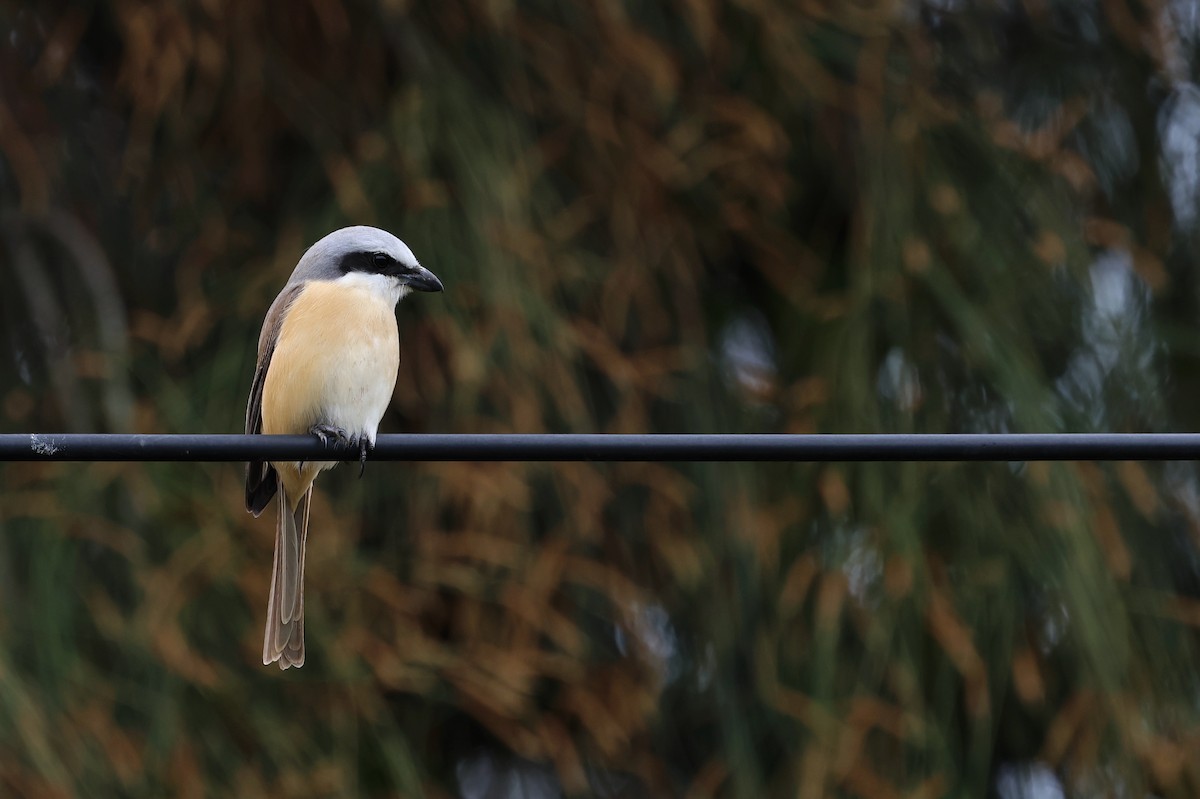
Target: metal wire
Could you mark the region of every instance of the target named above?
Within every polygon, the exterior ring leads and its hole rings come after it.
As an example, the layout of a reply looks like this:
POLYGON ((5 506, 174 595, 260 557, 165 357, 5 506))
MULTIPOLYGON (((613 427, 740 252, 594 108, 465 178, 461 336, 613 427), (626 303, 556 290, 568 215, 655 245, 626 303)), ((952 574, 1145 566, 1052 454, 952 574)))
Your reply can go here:
MULTIPOLYGON (((1100 434, 890 434, 886 435, 596 434, 381 434, 368 459, 376 461, 780 461, 797 462, 1157 460, 1200 460, 1200 434, 1182 433, 1100 434)), ((208 462, 260 460, 357 461, 357 448, 323 444, 311 436, 59 434, 0 434, 0 461, 185 461, 208 462)))

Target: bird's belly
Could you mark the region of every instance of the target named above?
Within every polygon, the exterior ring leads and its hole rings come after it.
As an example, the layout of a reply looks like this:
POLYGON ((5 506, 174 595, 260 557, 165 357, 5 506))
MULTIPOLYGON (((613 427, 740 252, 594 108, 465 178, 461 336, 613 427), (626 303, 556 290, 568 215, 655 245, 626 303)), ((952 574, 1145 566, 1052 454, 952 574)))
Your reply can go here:
POLYGON ((305 287, 286 315, 265 379, 262 410, 263 433, 305 434, 316 424, 344 429, 350 436, 366 436, 373 444, 379 423, 393 392, 399 363, 399 342, 393 307, 369 292, 328 283, 312 283, 305 287))
POLYGON ((342 351, 342 358, 330 368, 330 378, 324 383, 318 416, 323 423, 343 429, 355 436, 365 435, 374 444, 379 422, 389 403, 395 384, 397 354, 396 345, 376 336, 364 341, 356 341, 342 351))

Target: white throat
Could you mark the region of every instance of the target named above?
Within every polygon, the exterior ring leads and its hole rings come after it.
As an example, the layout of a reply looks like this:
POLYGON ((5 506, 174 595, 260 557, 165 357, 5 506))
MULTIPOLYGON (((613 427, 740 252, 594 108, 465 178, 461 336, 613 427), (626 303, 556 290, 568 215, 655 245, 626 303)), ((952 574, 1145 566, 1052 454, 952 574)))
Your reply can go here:
POLYGON ((395 277, 355 271, 346 273, 333 281, 349 288, 353 288, 369 292, 393 307, 412 290, 395 277))

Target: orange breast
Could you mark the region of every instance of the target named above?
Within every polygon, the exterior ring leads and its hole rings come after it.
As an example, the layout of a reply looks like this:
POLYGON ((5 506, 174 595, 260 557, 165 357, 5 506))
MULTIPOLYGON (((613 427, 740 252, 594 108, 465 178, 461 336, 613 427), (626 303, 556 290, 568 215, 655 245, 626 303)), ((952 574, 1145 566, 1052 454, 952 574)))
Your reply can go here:
MULTIPOLYGON (((318 422, 341 427, 358 436, 368 429, 372 437, 394 388, 399 362, 399 340, 393 307, 375 293, 362 288, 321 281, 308 283, 287 312, 265 379, 262 401, 263 432, 267 434, 305 434, 318 422)), ((317 469, 333 465, 313 464, 317 469)))

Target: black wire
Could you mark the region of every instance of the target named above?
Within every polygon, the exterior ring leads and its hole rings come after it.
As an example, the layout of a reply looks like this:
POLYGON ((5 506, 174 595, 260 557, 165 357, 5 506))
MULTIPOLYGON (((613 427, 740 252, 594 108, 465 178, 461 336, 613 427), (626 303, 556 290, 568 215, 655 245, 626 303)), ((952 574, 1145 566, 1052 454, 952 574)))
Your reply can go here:
MULTIPOLYGON (((784 461, 796 462, 1162 460, 1200 460, 1200 434, 1186 433, 1092 434, 890 434, 886 435, 596 434, 381 434, 369 458, 376 461, 784 461)), ((0 436, 0 461, 186 461, 209 462, 260 460, 358 460, 357 448, 330 445, 327 449, 311 436, 62 434, 4 434, 0 436)))

